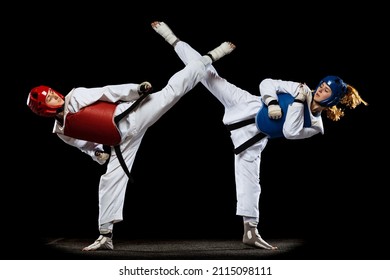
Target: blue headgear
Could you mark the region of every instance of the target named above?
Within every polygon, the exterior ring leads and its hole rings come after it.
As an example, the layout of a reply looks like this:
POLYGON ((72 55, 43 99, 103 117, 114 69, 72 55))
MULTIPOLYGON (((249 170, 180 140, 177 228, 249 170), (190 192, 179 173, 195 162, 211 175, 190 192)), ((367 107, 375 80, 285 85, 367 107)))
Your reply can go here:
POLYGON ((321 80, 316 89, 317 90, 320 85, 325 82, 331 89, 332 91, 331 96, 326 99, 322 101, 318 102, 321 106, 326 107, 331 107, 339 102, 342 97, 346 94, 347 90, 347 86, 342 79, 337 76, 326 76, 325 78, 321 80))

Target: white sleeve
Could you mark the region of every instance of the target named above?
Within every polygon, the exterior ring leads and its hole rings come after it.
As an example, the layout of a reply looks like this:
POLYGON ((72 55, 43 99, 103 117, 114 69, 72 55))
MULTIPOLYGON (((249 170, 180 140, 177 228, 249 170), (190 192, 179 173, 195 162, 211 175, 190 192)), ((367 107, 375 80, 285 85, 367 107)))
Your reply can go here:
POLYGON ((138 92, 138 88, 139 84, 128 83, 130 84, 110 85, 102 87, 94 88, 89 88, 79 87, 72 90, 68 105, 69 111, 74 112, 78 112, 82 108, 90 105, 100 100, 115 103, 119 101, 132 101, 138 99, 140 96, 138 92))
POLYGON ((278 96, 276 96, 280 93, 288 93, 295 97, 297 94, 298 88, 300 84, 300 83, 289 81, 285 81, 278 79, 273 79, 267 78, 263 80, 262 80, 259 86, 259 89, 261 97, 263 101, 266 105, 272 100, 278 100, 278 96))
POLYGON ((288 108, 285 121, 283 125, 283 132, 284 136, 288 139, 301 139, 308 138, 314 135, 319 133, 323 133, 323 128, 322 121, 321 117, 312 117, 311 120, 312 124, 311 127, 304 127, 304 106, 300 103, 294 102, 288 106, 288 108))
POLYGON ((101 144, 91 142, 74 138, 61 134, 57 133, 57 136, 66 143, 77 148, 88 155, 95 161, 102 165, 105 162, 98 159, 95 154, 95 151, 104 151, 103 149, 103 145, 101 144))
POLYGON ((129 83, 128 84, 114 85, 104 86, 106 87, 101 88, 101 96, 100 100, 112 102, 123 101, 130 101, 138 99, 140 96, 138 92, 138 90, 139 84, 129 83))

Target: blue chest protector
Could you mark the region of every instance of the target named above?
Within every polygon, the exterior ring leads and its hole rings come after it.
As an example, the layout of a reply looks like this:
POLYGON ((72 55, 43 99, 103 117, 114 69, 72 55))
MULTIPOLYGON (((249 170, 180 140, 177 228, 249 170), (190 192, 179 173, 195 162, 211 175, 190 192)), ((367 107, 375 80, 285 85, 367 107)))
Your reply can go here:
MULTIPOLYGON (((264 105, 258 112, 254 119, 249 119, 240 121, 232 124, 226 125, 226 128, 230 131, 240 128, 247 125, 255 123, 259 132, 259 133, 255 135, 234 149, 235 155, 240 153, 263 138, 267 136, 271 139, 276 138, 284 137, 283 132, 283 125, 285 121, 287 110, 289 105, 294 102, 294 97, 287 93, 278 93, 278 99, 282 112, 282 117, 277 120, 270 119, 268 115, 268 107, 264 105)), ((309 109, 306 103, 304 103, 304 127, 310 127, 311 125, 310 114, 309 109)))
MULTIPOLYGON (((278 99, 282 112, 282 117, 276 120, 270 119, 268 115, 268 106, 263 106, 258 112, 255 118, 257 128, 262 132, 269 136, 270 139, 275 138, 284 137, 283 132, 283 125, 285 121, 286 116, 288 107, 294 101, 294 97, 287 93, 278 93, 278 99)), ((310 127, 311 123, 309 109, 306 103, 304 103, 304 127, 310 127)))

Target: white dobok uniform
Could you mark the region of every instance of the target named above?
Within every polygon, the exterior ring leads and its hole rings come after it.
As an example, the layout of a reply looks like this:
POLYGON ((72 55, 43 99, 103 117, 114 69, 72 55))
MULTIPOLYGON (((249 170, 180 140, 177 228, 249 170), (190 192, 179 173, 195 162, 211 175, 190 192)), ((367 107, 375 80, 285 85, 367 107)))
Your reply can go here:
MULTIPOLYGON (((152 125, 178 101, 183 96, 189 91, 205 76, 206 66, 201 60, 194 60, 181 70, 173 75, 169 80, 166 86, 161 90, 149 95, 138 107, 126 116, 119 124, 119 129, 121 136, 120 149, 129 170, 132 168, 136 154, 146 130, 152 125)), ((101 176, 99 184, 99 214, 98 225, 109 223, 115 223, 123 220, 123 210, 125 194, 129 178, 122 168, 115 152, 111 148, 111 153, 105 174, 101 176)), ((125 110, 135 102, 139 97, 137 90, 139 84, 130 84, 115 85, 93 88, 75 88, 65 97, 66 105, 69 111, 74 113, 86 106, 90 105, 99 100, 103 101, 116 102, 120 101, 115 111, 116 116, 125 110), (72 97, 67 98, 68 95, 72 97)), ((62 140, 69 144, 78 148, 83 152, 89 155, 96 161, 103 164, 95 155, 96 150, 103 151, 103 145, 101 144, 73 138, 64 135, 64 129, 58 121, 56 121, 53 130, 62 140)))
MULTIPOLYGON (((260 89, 261 97, 252 94, 230 83, 225 79, 219 76, 215 68, 211 65, 207 71, 206 78, 200 82, 223 104, 225 110, 222 122, 226 125, 251 118, 255 118, 260 109, 265 106, 262 100, 270 96, 278 100, 277 93, 289 93, 293 96, 298 95, 298 88, 301 84, 296 82, 268 79, 263 80, 260 84, 260 89)), ((266 137, 235 156, 235 178, 237 203, 236 214, 242 216, 259 218, 259 202, 261 190, 259 173, 260 169, 261 154, 267 143, 270 137, 266 137)), ((302 104, 294 102, 289 106, 283 126, 283 134, 286 139, 301 139, 310 137, 318 133, 324 133, 323 125, 321 116, 315 116, 310 113, 311 127, 303 127, 304 112, 302 104)), ((231 139, 235 147, 236 147, 260 132, 255 123, 231 131, 231 139)), ((179 57, 185 64, 189 63, 193 60, 199 58, 200 54, 184 41, 178 41, 174 48, 179 57)), ((310 104, 312 98, 308 98, 307 104, 310 104)))

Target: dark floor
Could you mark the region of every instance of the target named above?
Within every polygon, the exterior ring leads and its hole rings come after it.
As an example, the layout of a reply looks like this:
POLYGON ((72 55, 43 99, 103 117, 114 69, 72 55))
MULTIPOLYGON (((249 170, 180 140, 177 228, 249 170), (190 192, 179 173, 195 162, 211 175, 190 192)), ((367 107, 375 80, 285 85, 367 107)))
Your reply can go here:
POLYGON ((214 239, 197 240, 114 240, 115 251, 99 251, 89 252, 81 251, 82 248, 90 244, 92 240, 81 239, 59 238, 57 239, 49 239, 44 245, 44 249, 46 256, 51 258, 94 259, 192 259, 270 259, 291 258, 294 254, 298 254, 299 249, 304 246, 304 241, 296 239, 285 239, 269 240, 269 243, 278 247, 278 250, 266 250, 254 248, 245 245, 239 240, 212 240, 214 239))
POLYGON ((370 244, 352 238, 348 240, 343 238, 337 239, 324 238, 312 239, 290 238, 268 238, 267 242, 279 248, 276 250, 269 250, 254 248, 243 244, 239 238, 149 238, 128 238, 122 235, 114 239, 114 251, 102 251, 86 252, 81 249, 91 244, 95 240, 91 238, 70 236, 46 237, 40 239, 33 235, 15 238, 7 238, 8 242, 4 243, 0 255, 2 260, 91 260, 95 259, 110 260, 164 260, 254 260, 258 259, 275 260, 390 260, 388 252, 389 245, 378 237, 376 244, 370 244))

